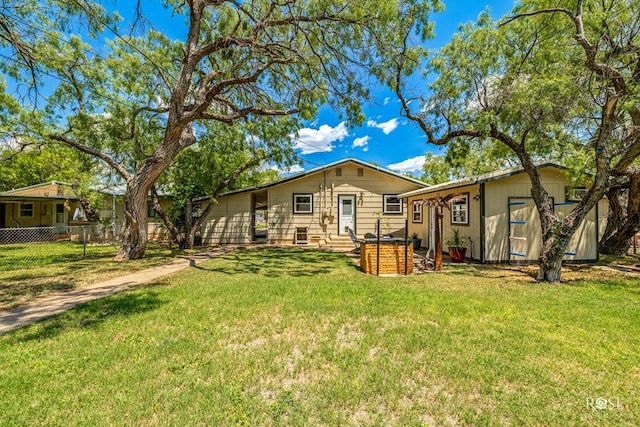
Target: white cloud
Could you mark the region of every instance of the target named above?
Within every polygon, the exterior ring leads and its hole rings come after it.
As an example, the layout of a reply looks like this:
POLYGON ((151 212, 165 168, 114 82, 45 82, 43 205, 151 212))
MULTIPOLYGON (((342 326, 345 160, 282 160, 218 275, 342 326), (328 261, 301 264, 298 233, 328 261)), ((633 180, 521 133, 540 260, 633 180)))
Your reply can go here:
POLYGON ((295 149, 301 150, 301 154, 307 154, 319 152, 331 152, 335 147, 332 142, 341 141, 349 135, 345 122, 342 122, 335 127, 331 127, 327 125, 321 125, 318 129, 306 128, 300 129, 297 134, 292 136, 295 142, 295 149))
POLYGON ((386 122, 379 123, 372 119, 369 119, 366 123, 368 127, 373 127, 381 129, 384 134, 387 135, 397 128, 399 123, 397 118, 394 118, 386 122))
POLYGON ((389 103, 390 99, 389 97, 385 97, 383 102, 383 106, 384 104, 385 106, 389 103))
POLYGON ((369 135, 362 137, 354 139, 354 140, 351 147, 353 148, 360 147, 366 147, 371 138, 369 135))
POLYGON ((427 157, 423 155, 404 160, 404 161, 388 165, 387 168, 394 171, 406 173, 411 172, 421 171, 427 157))
POLYGON ((296 164, 287 168, 281 168, 275 165, 271 167, 271 169, 283 174, 292 174, 302 172, 305 170, 302 166, 296 164))

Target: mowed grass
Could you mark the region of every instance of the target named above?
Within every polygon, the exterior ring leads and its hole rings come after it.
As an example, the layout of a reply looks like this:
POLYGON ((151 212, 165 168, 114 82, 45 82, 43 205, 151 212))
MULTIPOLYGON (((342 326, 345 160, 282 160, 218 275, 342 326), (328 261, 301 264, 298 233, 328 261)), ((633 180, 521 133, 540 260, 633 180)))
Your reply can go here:
POLYGON ((637 280, 609 274, 605 279, 575 280, 559 285, 535 284, 527 274, 483 267, 455 267, 442 274, 425 274, 408 277, 378 277, 363 275, 345 255, 294 248, 241 249, 167 278, 151 286, 88 303, 55 318, 0 336, 0 425, 388 425, 407 426, 430 425, 636 425, 640 415, 640 286, 637 280))
POLYGON ((112 260, 119 248, 112 245, 88 245, 85 252, 83 243, 66 242, 25 244, 0 246, 0 309, 15 306, 52 293, 69 290, 130 272, 165 263, 176 255, 176 250, 168 247, 150 243, 144 259, 123 263, 112 260))

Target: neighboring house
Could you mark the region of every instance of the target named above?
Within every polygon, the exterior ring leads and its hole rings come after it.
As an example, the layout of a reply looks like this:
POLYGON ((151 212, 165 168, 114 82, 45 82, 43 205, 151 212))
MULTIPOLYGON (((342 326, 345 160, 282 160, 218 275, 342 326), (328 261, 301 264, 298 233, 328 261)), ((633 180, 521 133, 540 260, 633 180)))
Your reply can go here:
POLYGON ((381 219, 381 234, 404 235, 407 207, 397 194, 427 187, 425 183, 355 159, 345 159, 267 184, 227 193, 220 197, 203 225, 202 236, 204 244, 245 243, 260 241, 267 241, 271 243, 313 243, 338 235, 348 236, 348 230, 352 229, 359 236, 369 233, 376 233, 376 220, 381 219))
MULTIPOLYGON (((88 225, 77 195, 71 184, 55 181, 49 182, 11 190, 0 193, 0 229, 9 228, 54 227, 56 232, 64 234, 69 231, 69 226, 75 226, 88 225)), ((124 222, 124 208, 122 202, 123 190, 118 190, 111 192, 102 189, 100 192, 104 198, 103 204, 104 208, 100 212, 100 216, 107 224, 111 225, 111 218, 115 219, 116 230, 121 230, 124 222)), ((151 209, 149 213, 148 235, 150 239, 162 239, 165 234, 161 219, 156 217, 151 209)), ((169 196, 162 196, 160 201, 165 209, 172 203, 169 196)))
POLYGON ((59 229, 61 233, 66 231, 69 221, 73 219, 73 215, 80 206, 78 199, 71 185, 63 182, 54 181, 6 191, 0 193, 0 228, 54 227, 59 229))
MULTIPOLYGON (((534 262, 538 260, 542 240, 539 216, 531 195, 531 181, 522 168, 514 168, 449 182, 418 190, 403 193, 398 196, 407 200, 411 210, 409 232, 419 234, 425 247, 434 248, 435 208, 423 205, 422 201, 458 193, 462 198, 451 204, 451 210, 443 208, 442 232, 443 250, 448 251, 446 242, 453 228, 458 228, 465 237, 468 257, 483 262, 534 262)), ((603 199, 587 216, 570 241, 564 259, 568 261, 595 261, 598 257, 598 242, 604 230, 608 206, 603 199)), ((557 164, 547 163, 539 166, 544 185, 554 204, 555 211, 561 216, 571 211, 581 194, 580 190, 572 189, 569 181, 563 172, 565 168, 557 164)))

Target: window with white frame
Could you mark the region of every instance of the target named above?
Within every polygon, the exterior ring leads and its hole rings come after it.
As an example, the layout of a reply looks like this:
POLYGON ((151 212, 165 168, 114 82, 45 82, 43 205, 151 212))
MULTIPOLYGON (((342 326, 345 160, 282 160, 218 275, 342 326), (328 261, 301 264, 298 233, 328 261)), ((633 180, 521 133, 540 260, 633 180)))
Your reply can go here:
POLYGON ((417 203, 412 205, 412 222, 415 223, 422 223, 423 206, 421 203, 417 203))
POLYGON ((384 194, 383 197, 383 214, 402 214, 403 212, 402 204, 402 200, 398 199, 397 194, 384 194))
POLYGON ((293 214, 309 214, 313 213, 313 194, 293 194, 293 214))
POLYGON ((451 224, 465 225, 469 225, 469 197, 468 193, 467 193, 457 197, 456 201, 452 202, 451 209, 451 224))
POLYGON ((34 215, 34 204, 32 203, 20 203, 19 212, 19 217, 24 218, 32 218, 34 215))

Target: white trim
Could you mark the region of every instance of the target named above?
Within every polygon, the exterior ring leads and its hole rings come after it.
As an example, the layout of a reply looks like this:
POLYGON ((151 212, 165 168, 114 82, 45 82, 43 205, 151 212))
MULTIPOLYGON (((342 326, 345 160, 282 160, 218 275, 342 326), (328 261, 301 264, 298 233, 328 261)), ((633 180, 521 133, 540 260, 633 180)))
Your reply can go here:
POLYGON ((403 214, 403 201, 398 196, 398 194, 383 194, 383 214, 403 214), (387 198, 393 198, 398 201, 393 203, 388 203, 387 198), (392 206, 397 206, 400 210, 388 210, 392 206))
POLYGON ((293 214, 313 214, 313 193, 293 193, 293 214), (298 197, 309 197, 309 202, 298 203, 297 200, 298 197), (303 205, 309 204, 309 210, 298 210, 298 204, 303 205))

